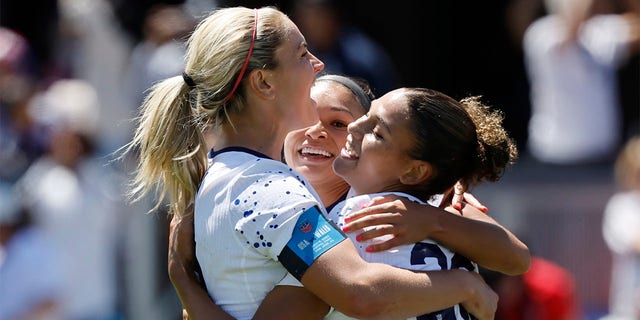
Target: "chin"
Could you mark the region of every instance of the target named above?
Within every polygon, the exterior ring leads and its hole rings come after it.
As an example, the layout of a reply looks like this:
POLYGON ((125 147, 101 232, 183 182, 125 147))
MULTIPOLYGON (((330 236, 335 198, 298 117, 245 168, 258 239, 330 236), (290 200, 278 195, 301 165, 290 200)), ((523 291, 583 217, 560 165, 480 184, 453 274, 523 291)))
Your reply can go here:
POLYGON ((349 161, 341 157, 338 157, 333 163, 333 170, 335 174, 341 177, 346 180, 345 176, 346 177, 347 177, 350 170, 348 163, 349 161))

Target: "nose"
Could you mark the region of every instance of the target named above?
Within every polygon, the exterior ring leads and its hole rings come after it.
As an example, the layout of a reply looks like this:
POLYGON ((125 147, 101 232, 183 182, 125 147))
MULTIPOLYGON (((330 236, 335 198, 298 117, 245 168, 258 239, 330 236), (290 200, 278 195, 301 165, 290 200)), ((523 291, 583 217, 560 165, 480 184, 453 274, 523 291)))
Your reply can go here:
POLYGON ((357 138, 361 138, 363 135, 364 130, 364 126, 366 123, 366 119, 367 119, 366 115, 357 119, 348 125, 347 129, 348 133, 357 138))
POLYGON ((324 62, 323 62, 318 58, 316 56, 309 52, 312 58, 311 57, 311 61, 313 68, 313 69, 316 74, 324 70, 325 66, 324 62))
POLYGON ((320 121, 319 120, 316 124, 311 126, 306 130, 305 135, 310 138, 315 140, 328 137, 324 128, 324 127, 320 121))

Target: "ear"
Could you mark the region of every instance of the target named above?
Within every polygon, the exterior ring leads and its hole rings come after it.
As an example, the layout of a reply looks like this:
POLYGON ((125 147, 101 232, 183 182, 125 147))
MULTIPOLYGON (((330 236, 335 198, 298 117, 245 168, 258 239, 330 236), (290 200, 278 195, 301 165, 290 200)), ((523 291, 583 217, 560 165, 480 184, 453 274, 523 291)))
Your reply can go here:
POLYGON ((251 89, 259 96, 265 99, 271 99, 275 97, 275 90, 273 74, 270 70, 260 69, 255 69, 257 70, 252 70, 249 76, 249 84, 251 89))
POLYGON ((411 160, 407 169, 400 177, 400 183, 407 185, 416 185, 421 183, 430 178, 432 171, 432 166, 427 162, 420 160, 411 160))

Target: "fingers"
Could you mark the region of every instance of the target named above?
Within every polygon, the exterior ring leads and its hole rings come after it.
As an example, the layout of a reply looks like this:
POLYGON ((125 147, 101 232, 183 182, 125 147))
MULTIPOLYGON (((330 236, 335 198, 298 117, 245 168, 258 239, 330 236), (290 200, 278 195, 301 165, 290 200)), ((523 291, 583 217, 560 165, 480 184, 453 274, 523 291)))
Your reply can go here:
POLYGON ((464 207, 465 203, 470 205, 485 213, 488 211, 488 208, 481 203, 477 198, 467 191, 467 187, 462 181, 457 181, 453 189, 453 194, 451 202, 452 207, 460 212, 464 207))
POLYGON ((377 242, 366 247, 366 252, 377 252, 387 250, 403 244, 405 243, 399 240, 401 239, 395 236, 396 226, 390 225, 377 225, 377 226, 358 234, 356 237, 356 241, 360 242, 364 242, 375 238, 377 242))
POLYGON ((452 205, 453 208, 459 211, 463 209, 464 194, 454 194, 451 201, 452 205))
POLYGON ((378 225, 358 234, 356 237, 356 241, 361 242, 369 240, 387 235, 394 235, 395 227, 389 224, 378 224, 378 225))
POLYGON ((378 252, 388 250, 398 246, 403 245, 402 241, 399 241, 398 238, 393 237, 389 239, 378 243, 367 246, 366 249, 367 252, 378 252))
MULTIPOLYGON (((384 198, 376 198, 369 203, 364 206, 360 209, 352 212, 345 218, 345 222, 350 223, 357 220, 360 222, 366 222, 370 220, 380 216, 380 214, 389 213, 387 212, 393 211, 392 200, 384 198)), ((359 226, 360 229, 368 224, 363 226, 359 226)))
POLYGON ((383 225, 387 225, 391 223, 390 219, 393 214, 391 213, 384 212, 384 210, 377 210, 369 208, 361 210, 355 215, 350 215, 344 219, 346 223, 342 228, 343 232, 352 232, 367 228, 368 227, 383 225), (378 211, 382 211, 384 213, 377 213, 378 211))
POLYGON ((399 199, 399 197, 395 195, 389 195, 385 196, 378 196, 371 199, 371 201, 365 206, 369 206, 381 204, 391 202, 397 199, 399 199))
POLYGON ((453 189, 454 191, 453 190, 452 204, 453 208, 460 211, 463 208, 464 194, 466 190, 466 186, 460 181, 457 181, 453 189))
POLYGON ((463 196, 463 201, 472 206, 485 213, 488 211, 488 208, 482 204, 479 200, 470 193, 465 192, 463 196))

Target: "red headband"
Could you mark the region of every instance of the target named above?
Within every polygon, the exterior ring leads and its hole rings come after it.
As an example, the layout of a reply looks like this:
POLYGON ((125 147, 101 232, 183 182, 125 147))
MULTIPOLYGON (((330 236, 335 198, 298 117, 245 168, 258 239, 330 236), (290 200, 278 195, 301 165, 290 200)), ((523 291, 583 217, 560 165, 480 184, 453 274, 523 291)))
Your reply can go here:
POLYGON ((230 93, 225 100, 227 103, 232 97, 239 85, 241 81, 248 66, 250 59, 254 46, 257 33, 258 12, 257 9, 254 9, 254 26, 252 35, 252 39, 250 45, 246 59, 237 79, 230 93))

